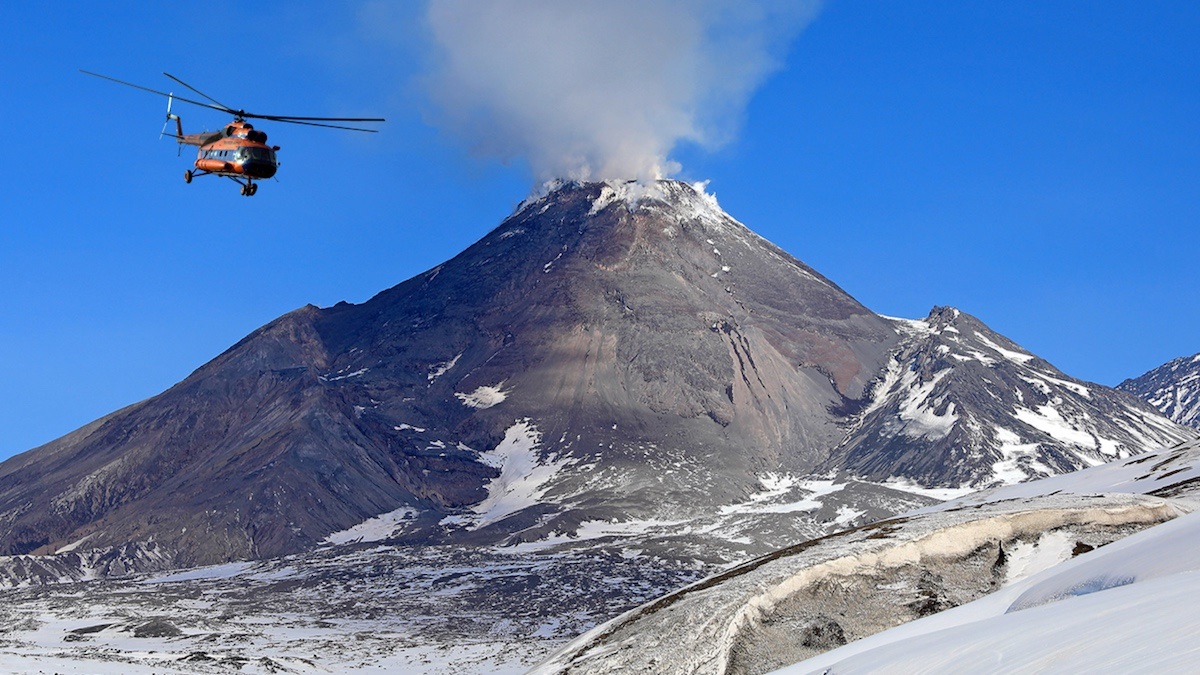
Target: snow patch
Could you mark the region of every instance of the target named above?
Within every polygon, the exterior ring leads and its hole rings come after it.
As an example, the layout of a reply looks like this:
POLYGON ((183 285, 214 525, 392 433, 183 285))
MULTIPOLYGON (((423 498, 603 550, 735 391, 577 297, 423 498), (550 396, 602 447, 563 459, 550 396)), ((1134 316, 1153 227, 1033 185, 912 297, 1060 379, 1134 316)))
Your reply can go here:
MULTIPOLYGON (((598 539, 608 537, 633 538, 667 530, 676 530, 687 521, 674 521, 651 519, 635 519, 630 521, 608 520, 589 520, 581 522, 574 533, 553 532, 545 538, 535 541, 523 542, 511 547, 504 548, 501 552, 527 553, 539 551, 563 544, 576 544, 582 541, 598 539)), ((622 549, 622 557, 629 558, 636 557, 642 554, 642 549, 622 549)))
MULTIPOLYGON (((891 477, 879 485, 892 489, 944 501, 958 498, 975 492, 976 488, 970 486, 954 487, 925 487, 904 477, 891 477)), ((867 481, 859 479, 859 482, 870 483, 867 481)))
POLYGON ((899 419, 909 423, 901 430, 906 436, 931 440, 939 440, 949 435, 959 418, 955 413, 955 404, 950 402, 944 413, 939 415, 936 410, 944 401, 944 397, 929 399, 940 381, 950 373, 952 369, 945 369, 936 373, 930 381, 918 384, 918 374, 911 369, 906 369, 902 375, 899 384, 906 390, 906 395, 899 407, 899 419))
POLYGON ((1008 585, 1027 578, 1068 560, 1072 557, 1072 551, 1076 540, 1069 531, 1057 530, 1044 533, 1034 542, 1020 541, 1007 552, 1007 569, 1004 585, 1008 585))
POLYGON ((1014 413, 1018 420, 1038 430, 1043 432, 1062 443, 1088 449, 1097 449, 1097 441, 1092 434, 1077 428, 1064 418, 1056 407, 1052 403, 1038 407, 1037 411, 1017 406, 1014 413))
POLYGON ((594 200, 590 209, 587 216, 593 216, 598 213, 611 204, 622 199, 621 193, 610 184, 605 184, 601 191, 600 195, 594 200))
POLYGON ((1091 393, 1088 388, 1077 383, 1054 377, 1039 371, 1031 371, 1033 376, 1020 375, 1021 379, 1035 386, 1044 394, 1048 396, 1053 393, 1052 389, 1050 385, 1055 385, 1068 390, 1084 398, 1091 399, 1091 393))
POLYGON ((393 536, 409 522, 419 511, 410 507, 402 507, 393 511, 376 516, 345 530, 332 533, 325 538, 322 543, 339 545, 354 542, 371 542, 384 540, 393 536))
POLYGON ((481 502, 472 507, 474 527, 482 526, 528 507, 538 504, 548 488, 548 484, 569 462, 565 460, 545 460, 539 457, 537 450, 541 442, 541 434, 530 420, 525 419, 517 422, 506 430, 504 438, 493 450, 480 454, 479 461, 501 470, 500 474, 486 485, 487 497, 481 502))
POLYGON ((838 507, 837 516, 833 521, 836 526, 844 528, 849 526, 867 513, 862 510, 857 510, 848 505, 842 505, 838 507))
POLYGON ((820 498, 843 489, 845 484, 827 480, 813 479, 803 480, 791 475, 770 472, 757 477, 763 490, 750 495, 746 502, 721 506, 718 512, 722 515, 763 513, 788 513, 800 511, 811 511, 821 508, 823 504, 820 498), (790 496, 795 491, 801 499, 783 499, 790 496))
POLYGON ((253 567, 253 563, 247 562, 236 562, 190 569, 162 576, 148 578, 140 582, 144 584, 153 584, 210 579, 226 579, 241 575, 253 567))
POLYGON ((455 396, 461 400, 464 405, 478 409, 485 409, 493 407, 501 403, 506 400, 508 393, 501 389, 504 383, 490 386, 489 385, 481 386, 468 394, 456 392, 455 396))
POLYGON ((1049 476, 1057 473, 1044 464, 1036 460, 1039 448, 1038 443, 1022 443, 1020 437, 1011 430, 997 426, 995 430, 995 439, 1000 445, 998 449, 1002 457, 992 465, 993 480, 1005 485, 1023 482, 1033 477, 1049 476))
POLYGON ((435 381, 448 371, 454 367, 463 354, 461 352, 448 361, 438 364, 431 369, 427 375, 427 379, 431 383, 435 381))
POLYGON ((1003 348, 979 332, 975 332, 976 339, 981 342, 990 349, 998 353, 1005 358, 1016 363, 1023 365, 1036 357, 1027 353, 1010 350, 1003 348))
POLYGON ((346 374, 338 375, 330 377, 331 376, 319 376, 319 379, 326 382, 330 382, 343 380, 358 377, 369 371, 369 368, 364 367, 356 371, 346 374))
POLYGON ((56 550, 54 555, 70 552, 75 550, 95 534, 89 534, 79 539, 56 550))

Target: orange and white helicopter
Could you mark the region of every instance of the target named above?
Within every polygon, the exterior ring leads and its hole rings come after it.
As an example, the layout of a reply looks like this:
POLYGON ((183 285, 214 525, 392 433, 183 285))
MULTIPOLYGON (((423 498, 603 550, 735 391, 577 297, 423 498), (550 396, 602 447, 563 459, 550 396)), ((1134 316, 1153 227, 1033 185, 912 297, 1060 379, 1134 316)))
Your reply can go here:
POLYGON ((374 129, 328 124, 328 122, 384 122, 384 118, 352 118, 308 117, 255 114, 227 106, 168 73, 163 74, 212 103, 206 103, 177 96, 81 69, 80 72, 167 97, 167 120, 160 135, 170 135, 181 145, 199 146, 193 169, 185 171, 185 181, 190 184, 195 176, 214 175, 230 178, 241 185, 241 195, 252 196, 257 192, 258 185, 253 181, 274 177, 280 165, 276 157, 279 146, 268 146, 266 133, 253 127, 246 119, 250 118, 337 129, 374 133, 374 129), (234 120, 218 131, 184 134, 180 117, 171 112, 172 102, 176 100, 234 115, 234 120), (167 134, 167 125, 173 120, 176 124, 176 134, 167 134))

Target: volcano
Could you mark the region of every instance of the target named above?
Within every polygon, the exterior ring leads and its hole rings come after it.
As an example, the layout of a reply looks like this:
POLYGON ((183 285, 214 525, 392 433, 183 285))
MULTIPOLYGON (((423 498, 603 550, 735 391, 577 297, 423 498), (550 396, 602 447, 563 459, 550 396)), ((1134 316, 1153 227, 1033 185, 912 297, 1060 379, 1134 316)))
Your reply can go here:
POLYGON ((88 565, 99 575, 273 557, 344 542, 382 540, 401 545, 515 546, 597 533, 613 536, 654 527, 673 536, 694 535, 696 518, 716 519, 708 532, 736 544, 726 559, 931 502, 927 488, 975 488, 1056 473, 1178 442, 1187 434, 1135 398, 1070 378, 959 311, 939 307, 923 322, 878 316, 820 274, 732 219, 700 188, 672 180, 653 183, 565 183, 523 203, 501 225, 455 258, 359 304, 300 308, 257 330, 174 387, 0 465, 0 553, 91 557, 88 565))

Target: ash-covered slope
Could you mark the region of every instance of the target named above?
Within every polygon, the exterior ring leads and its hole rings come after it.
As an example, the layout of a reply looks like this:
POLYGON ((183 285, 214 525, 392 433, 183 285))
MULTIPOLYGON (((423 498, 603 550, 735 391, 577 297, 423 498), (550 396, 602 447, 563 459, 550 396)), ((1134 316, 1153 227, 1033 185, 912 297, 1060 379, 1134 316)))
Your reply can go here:
POLYGON ((983 324, 976 318, 952 308, 936 307, 924 321, 896 320, 896 326, 907 335, 873 389, 872 400, 858 419, 859 426, 824 466, 829 472, 844 471, 876 481, 901 475, 925 485, 984 487, 1007 484, 1069 472, 1177 443, 1191 436, 1138 399, 1109 388, 1071 378, 983 324))
POLYGON ((299 551, 378 514, 406 509, 409 542, 494 541, 570 531, 588 519, 688 517, 755 493, 764 470, 807 474, 844 435, 839 423, 845 411, 855 409, 900 338, 890 323, 867 310, 826 279, 725 215, 711 198, 680 182, 659 182, 655 187, 571 183, 523 206, 493 232, 452 260, 363 303, 297 310, 262 328, 167 392, 0 465, 0 553, 52 552, 73 545, 101 547, 148 541, 172 564, 194 564, 299 551))
POLYGON ((1117 389, 1130 393, 1149 403, 1175 422, 1200 430, 1200 353, 1193 356, 1175 359, 1136 378, 1126 380, 1117 386, 1117 389))

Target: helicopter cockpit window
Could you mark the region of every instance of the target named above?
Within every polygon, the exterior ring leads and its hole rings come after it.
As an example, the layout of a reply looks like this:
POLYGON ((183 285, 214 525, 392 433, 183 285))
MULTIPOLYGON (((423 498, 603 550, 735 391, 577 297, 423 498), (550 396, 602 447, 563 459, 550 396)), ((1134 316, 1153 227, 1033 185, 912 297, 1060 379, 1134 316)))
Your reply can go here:
POLYGON ((243 150, 246 151, 251 159, 269 162, 274 162, 273 152, 271 149, 262 147, 251 147, 243 150))

